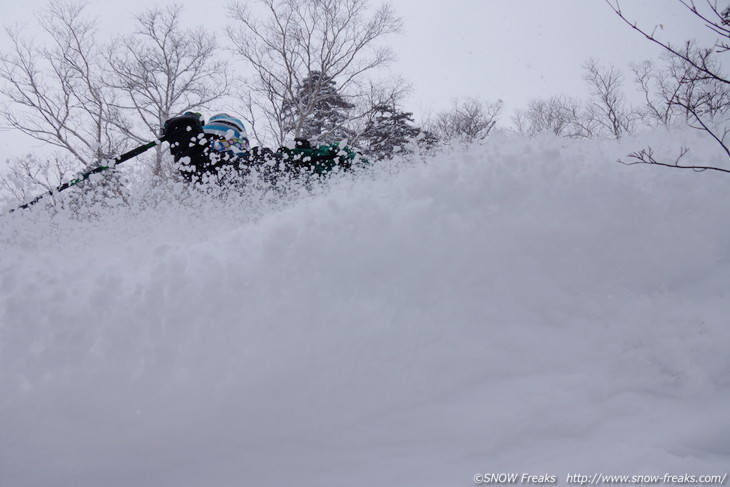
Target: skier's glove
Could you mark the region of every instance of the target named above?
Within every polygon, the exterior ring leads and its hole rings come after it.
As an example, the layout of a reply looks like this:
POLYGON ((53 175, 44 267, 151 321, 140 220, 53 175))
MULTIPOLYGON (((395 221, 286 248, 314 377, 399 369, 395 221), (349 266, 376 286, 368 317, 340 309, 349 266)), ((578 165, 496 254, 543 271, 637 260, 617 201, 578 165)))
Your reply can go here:
POLYGON ((295 138, 295 148, 298 149, 312 149, 311 143, 307 139, 303 138, 295 138))
POLYGON ((203 123, 202 118, 199 113, 187 112, 185 114, 166 120, 161 130, 161 138, 171 144, 190 141, 193 138, 197 137, 197 135, 203 132, 203 123))

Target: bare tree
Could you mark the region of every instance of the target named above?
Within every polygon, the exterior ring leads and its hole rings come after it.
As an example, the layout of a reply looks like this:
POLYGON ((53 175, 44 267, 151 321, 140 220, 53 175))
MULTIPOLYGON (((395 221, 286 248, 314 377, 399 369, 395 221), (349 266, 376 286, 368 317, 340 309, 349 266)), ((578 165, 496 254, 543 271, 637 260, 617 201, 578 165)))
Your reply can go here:
MULTIPOLYGON (((11 51, 0 54, 0 90, 3 100, 0 112, 12 127, 36 139, 61 149, 72 158, 71 163, 80 172, 95 166, 119 153, 123 147, 123 141, 111 121, 116 94, 105 84, 102 67, 103 61, 95 35, 95 23, 83 16, 84 4, 53 1, 38 19, 48 42, 45 46, 38 47, 18 30, 8 29, 7 33, 12 43, 11 51)), ((121 176, 117 171, 112 171, 102 180, 86 181, 78 186, 82 191, 74 193, 70 203, 74 209, 92 203, 104 203, 111 196, 126 198, 121 176)), ((34 173, 21 162, 22 174, 31 179, 29 186, 37 185, 46 186, 45 171, 34 173)), ((54 161, 43 163, 36 161, 37 166, 48 169, 54 166, 54 161)))
POLYGON ((454 100, 450 110, 438 113, 434 117, 428 124, 428 130, 436 135, 443 141, 455 139, 467 142, 472 142, 485 139, 494 128, 504 105, 501 100, 491 103, 481 101, 475 98, 467 98, 463 100, 454 100))
POLYGON ((237 4, 234 8, 234 16, 240 24, 241 28, 230 28, 228 32, 239 54, 253 70, 253 75, 245 85, 250 95, 246 96, 248 115, 254 126, 256 137, 265 136, 261 129, 281 145, 290 134, 299 137, 306 120, 312 116, 319 100, 317 93, 326 91, 324 84, 312 87, 314 95, 303 98, 296 96, 305 79, 317 72, 321 81, 334 80, 344 96, 358 92, 358 83, 365 73, 393 61, 393 53, 388 47, 376 46, 378 40, 401 29, 401 21, 387 4, 369 13, 367 0, 258 0, 257 4, 263 12, 262 18, 256 17, 246 5, 237 4), (257 112, 267 120, 266 127, 259 129, 255 124, 257 112))
POLYGON ((37 47, 17 30, 6 30, 13 46, 11 52, 0 54, 0 92, 4 99, 0 112, 11 126, 32 137, 67 151, 85 168, 93 166, 100 160, 110 157, 120 148, 120 140, 110 122, 115 95, 104 83, 94 23, 83 17, 83 4, 52 2, 45 14, 40 19, 40 24, 50 40, 50 47, 37 47))
POLYGON ((619 70, 613 66, 605 68, 600 67, 596 61, 591 59, 583 65, 586 72, 584 79, 590 84, 596 123, 612 136, 618 139, 631 132, 636 118, 636 113, 628 107, 623 94, 623 76, 619 70))
MULTIPOLYGON (((720 9, 717 0, 708 0, 699 4, 692 0, 678 0, 687 10, 689 16, 705 25, 717 38, 711 47, 702 47, 692 40, 679 44, 674 44, 659 38, 655 29, 648 31, 626 17, 616 0, 605 0, 608 5, 624 22, 651 42, 661 47, 666 53, 666 66, 657 77, 660 81, 658 99, 666 102, 666 108, 654 110, 655 116, 665 114, 663 119, 667 120, 673 115, 682 115, 690 126, 704 132, 720 146, 730 159, 730 146, 726 138, 730 132, 727 117, 730 106, 730 79, 725 73, 718 57, 730 51, 730 8, 720 9)), ((651 147, 628 155, 633 162, 699 170, 713 169, 722 172, 729 172, 719 167, 678 163, 689 152, 685 148, 674 162, 666 163, 655 159, 651 147)), ((650 71, 644 70, 637 74, 645 94, 649 89, 650 71)), ((654 108, 660 108, 654 103, 654 108)))
MULTIPOLYGON (((111 72, 110 85, 124 94, 115 105, 121 115, 113 121, 125 136, 139 143, 144 143, 157 135, 160 126, 172 116, 203 107, 227 94, 229 82, 228 72, 225 63, 216 59, 216 42, 214 36, 201 29, 190 30, 180 28, 181 6, 173 5, 164 9, 158 8, 149 9, 137 16, 137 28, 134 33, 112 44, 107 53, 108 68, 111 72)), ((155 155, 153 174, 162 177, 162 147, 158 147, 155 155)))
POLYGON ((597 129, 596 118, 589 108, 576 99, 560 95, 546 99, 537 99, 529 102, 526 109, 516 111, 513 121, 518 131, 523 134, 533 136, 543 132, 550 132, 556 135, 574 138, 591 137, 597 129))
POLYGON ((643 95, 645 102, 643 108, 639 109, 638 113, 644 123, 652 125, 658 124, 668 126, 674 118, 675 112, 671 101, 677 96, 680 85, 677 79, 672 77, 669 70, 659 68, 653 61, 645 61, 641 63, 630 65, 634 75, 634 79, 643 95))
MULTIPOLYGON (((215 39, 201 30, 185 30, 180 27, 180 8, 152 9, 137 16, 137 32, 106 47, 97 40, 95 22, 85 17, 85 4, 53 0, 39 19, 44 35, 31 39, 16 29, 6 29, 12 48, 0 54, 0 113, 11 127, 61 150, 72 158, 57 153, 46 161, 22 158, 11 163, 10 179, 1 185, 4 191, 21 196, 20 187, 49 189, 61 183, 48 175, 57 174, 63 166, 65 176, 74 164, 77 172, 86 171, 124 151, 126 145, 148 141, 157 136, 160 125, 168 118, 182 112, 202 107, 226 93, 229 84, 225 64, 215 59, 215 39), (20 184, 16 178, 27 178, 26 184, 20 184)), ((99 197, 126 195, 118 171, 108 171, 98 184, 88 180, 77 186, 83 188, 94 186, 99 197)), ((153 164, 154 175, 163 175, 163 149, 159 146, 153 164)))

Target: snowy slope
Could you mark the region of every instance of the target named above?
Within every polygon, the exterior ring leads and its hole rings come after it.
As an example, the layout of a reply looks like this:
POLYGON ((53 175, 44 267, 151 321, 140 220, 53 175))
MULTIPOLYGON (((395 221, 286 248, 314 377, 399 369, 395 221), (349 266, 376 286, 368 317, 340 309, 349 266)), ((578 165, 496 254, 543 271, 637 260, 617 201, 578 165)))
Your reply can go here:
MULTIPOLYGON (((568 473, 724 474, 730 464, 730 357, 730 202, 727 176, 618 165, 615 160, 639 143, 582 143, 560 139, 527 140, 505 136, 477 146, 343 180, 314 195, 270 203, 271 195, 254 194, 233 206, 214 199, 151 199, 85 222, 36 212, 1 217, 0 239, 0 486, 367 486, 471 486, 476 472, 554 474, 563 485, 568 473)), ((652 135, 667 150, 692 134, 652 135)))

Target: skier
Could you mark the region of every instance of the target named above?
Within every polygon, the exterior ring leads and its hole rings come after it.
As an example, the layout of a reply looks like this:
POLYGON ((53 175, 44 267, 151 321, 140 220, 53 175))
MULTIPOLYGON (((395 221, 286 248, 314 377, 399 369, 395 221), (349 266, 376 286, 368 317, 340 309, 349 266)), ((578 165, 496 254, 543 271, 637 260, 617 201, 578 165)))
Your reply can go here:
POLYGON ((295 148, 280 147, 275 153, 272 149, 257 147, 251 148, 244 125, 240 120, 225 113, 216 114, 205 123, 201 115, 187 111, 184 115, 172 118, 165 122, 161 135, 170 145, 170 150, 185 181, 201 184, 212 183, 224 184, 239 176, 245 176, 255 171, 266 181, 275 184, 283 177, 321 176, 337 168, 348 169, 359 159, 359 154, 347 147, 340 148, 338 144, 326 145, 313 148, 306 139, 295 139, 295 148))

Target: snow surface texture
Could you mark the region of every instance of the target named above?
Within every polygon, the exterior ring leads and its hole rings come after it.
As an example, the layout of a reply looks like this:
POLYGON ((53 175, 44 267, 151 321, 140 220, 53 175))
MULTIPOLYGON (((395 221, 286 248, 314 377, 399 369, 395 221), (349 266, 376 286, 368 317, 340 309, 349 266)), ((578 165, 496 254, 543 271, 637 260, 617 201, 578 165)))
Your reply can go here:
MULTIPOLYGON (((665 474, 718 474, 730 466, 730 224, 730 179, 723 175, 617 164, 616 159, 642 143, 577 142, 553 138, 533 140, 505 137, 420 161, 397 163, 288 201, 261 195, 231 206, 216 199, 171 199, 111 210, 88 222, 36 210, 0 217, 0 481, 1 487, 80 486, 447 486, 471 485, 476 472, 553 473, 563 485, 566 473, 665 474)), ((654 143, 670 152, 691 134, 656 134, 654 143)), ((699 141, 690 140, 698 156, 704 155, 699 141)))

